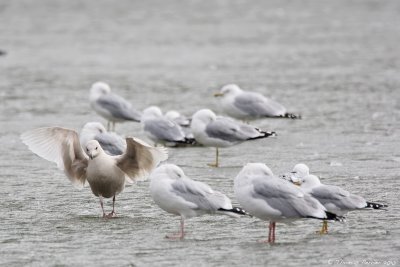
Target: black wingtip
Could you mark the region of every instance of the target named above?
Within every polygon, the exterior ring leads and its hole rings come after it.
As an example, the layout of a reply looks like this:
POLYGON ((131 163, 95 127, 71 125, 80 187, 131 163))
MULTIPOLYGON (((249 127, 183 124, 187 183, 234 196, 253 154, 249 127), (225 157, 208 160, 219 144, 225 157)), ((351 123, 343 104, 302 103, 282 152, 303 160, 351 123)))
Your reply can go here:
POLYGON ((367 204, 366 208, 379 209, 387 208, 388 206, 389 205, 377 203, 371 202, 367 202, 367 204))
POLYGON ((327 216, 326 220, 331 220, 343 222, 345 218, 346 217, 336 215, 336 214, 326 211, 326 216, 327 216))
POLYGON ((257 128, 255 129, 258 131, 259 131, 261 135, 247 139, 248 140, 254 140, 258 139, 265 138, 273 136, 277 136, 276 132, 272 131, 271 132, 267 131, 262 131, 257 128))
POLYGON ((294 119, 300 119, 302 118, 300 114, 297 115, 292 113, 286 113, 281 117, 285 118, 294 119))
POLYGON ((221 211, 230 212, 241 215, 250 215, 243 209, 238 207, 234 207, 231 209, 226 209, 220 208, 217 210, 221 211))

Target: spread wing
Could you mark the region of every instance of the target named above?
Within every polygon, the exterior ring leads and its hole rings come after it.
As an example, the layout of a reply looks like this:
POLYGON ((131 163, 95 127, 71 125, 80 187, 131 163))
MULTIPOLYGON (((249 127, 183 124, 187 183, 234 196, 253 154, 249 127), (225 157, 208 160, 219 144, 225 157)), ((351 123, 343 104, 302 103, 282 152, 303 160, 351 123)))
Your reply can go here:
POLYGON ((26 144, 31 151, 41 157, 49 161, 56 163, 59 169, 63 170, 66 175, 76 188, 77 187, 82 188, 86 180, 86 169, 88 165, 88 158, 82 150, 77 132, 73 130, 57 127, 46 127, 44 128, 40 128, 25 132, 21 135, 21 139, 24 144, 26 144))
POLYGON ((124 154, 115 157, 117 161, 117 166, 129 177, 131 181, 146 179, 149 174, 160 162, 165 160, 168 158, 168 154, 166 148, 162 147, 153 147, 147 144, 143 141, 137 138, 129 137, 126 140, 127 147, 124 154))

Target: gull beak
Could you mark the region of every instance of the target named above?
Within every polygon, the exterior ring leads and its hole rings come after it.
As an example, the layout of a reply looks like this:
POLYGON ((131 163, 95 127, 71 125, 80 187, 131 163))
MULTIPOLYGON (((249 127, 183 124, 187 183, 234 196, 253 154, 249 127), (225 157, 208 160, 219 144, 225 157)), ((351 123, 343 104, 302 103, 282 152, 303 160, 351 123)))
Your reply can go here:
POLYGON ((293 184, 297 186, 301 186, 301 185, 300 181, 294 181, 293 184))
POLYGON ((300 179, 295 176, 296 172, 291 172, 292 175, 291 175, 290 179, 293 184, 297 186, 301 186, 301 179, 300 179))
POLYGON ((89 155, 88 155, 91 160, 93 160, 94 156, 93 157, 93 153, 89 153, 89 155))
POLYGON ((214 93, 214 97, 220 97, 224 95, 223 93, 217 92, 219 93, 214 93))

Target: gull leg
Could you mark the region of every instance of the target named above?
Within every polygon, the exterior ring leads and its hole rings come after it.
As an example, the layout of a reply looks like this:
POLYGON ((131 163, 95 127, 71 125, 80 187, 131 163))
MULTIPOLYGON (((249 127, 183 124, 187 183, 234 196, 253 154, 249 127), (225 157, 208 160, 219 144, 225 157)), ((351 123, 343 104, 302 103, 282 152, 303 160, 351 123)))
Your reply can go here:
POLYGON ((103 198, 100 194, 99 197, 100 203, 102 210, 103 214, 103 218, 107 217, 106 216, 105 212, 104 211, 103 198))
POLYGON ((111 212, 105 217, 110 218, 111 218, 116 216, 115 209, 115 196, 114 194, 113 201, 113 208, 111 212))
POLYGON ((321 230, 320 230, 315 233, 321 234, 319 235, 326 234, 328 233, 328 222, 325 220, 323 220, 322 226, 321 230))
POLYGON ((259 243, 271 243, 272 239, 272 222, 269 222, 268 229, 269 229, 268 238, 269 239, 263 239, 256 241, 259 243))
POLYGON ((215 163, 212 163, 208 164, 209 166, 214 167, 219 167, 219 160, 218 162, 219 154, 219 150, 217 146, 216 149, 216 159, 215 163))
POLYGON ((115 132, 115 121, 113 121, 112 124, 112 131, 115 132))
POLYGON ((110 131, 110 125, 111 125, 110 121, 107 121, 107 131, 110 131))
POLYGON ((177 240, 178 239, 182 240, 183 239, 185 234, 184 229, 184 219, 181 215, 180 224, 180 232, 176 234, 168 235, 165 236, 165 238, 177 240))
POLYGON ((272 243, 275 243, 275 236, 276 222, 271 223, 273 224, 272 240, 272 243))

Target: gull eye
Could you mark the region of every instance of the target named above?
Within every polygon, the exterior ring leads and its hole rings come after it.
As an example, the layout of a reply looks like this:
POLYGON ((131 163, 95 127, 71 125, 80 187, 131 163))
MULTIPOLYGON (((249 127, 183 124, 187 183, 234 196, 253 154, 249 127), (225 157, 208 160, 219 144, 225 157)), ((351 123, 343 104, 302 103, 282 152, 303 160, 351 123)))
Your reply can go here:
POLYGON ((97 150, 98 148, 99 147, 94 148, 97 150))
POLYGON ((88 147, 87 149, 86 149, 88 153, 89 151, 88 147))

